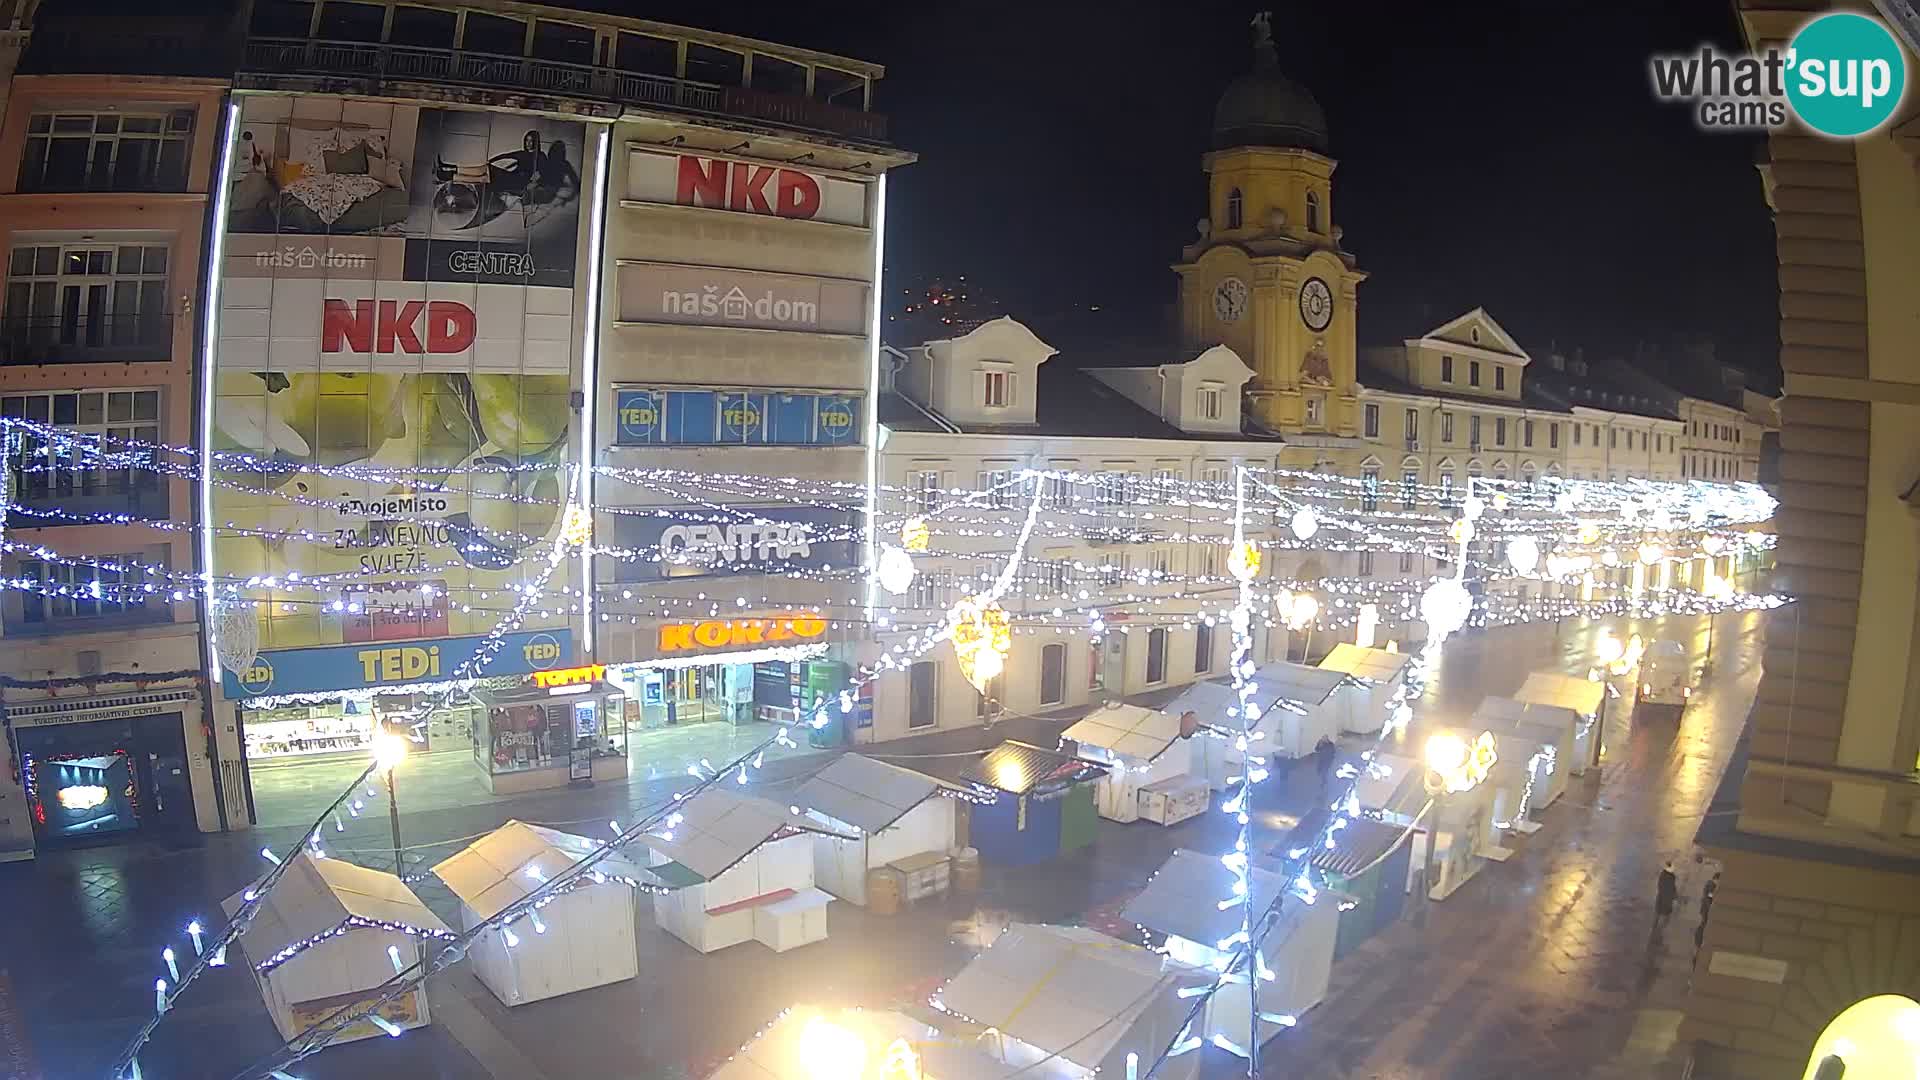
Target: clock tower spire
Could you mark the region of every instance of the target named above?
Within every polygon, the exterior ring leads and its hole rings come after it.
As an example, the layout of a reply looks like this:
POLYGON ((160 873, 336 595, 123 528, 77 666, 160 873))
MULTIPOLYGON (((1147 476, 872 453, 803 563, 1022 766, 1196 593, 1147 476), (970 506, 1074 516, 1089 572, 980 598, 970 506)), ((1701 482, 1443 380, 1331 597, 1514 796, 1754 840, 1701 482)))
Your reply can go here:
POLYGON ((1227 344, 1256 372, 1248 388, 1250 418, 1272 431, 1354 435, 1358 424, 1355 316, 1357 286, 1365 276, 1341 246, 1341 229, 1332 223, 1331 178, 1337 162, 1327 153, 1329 139, 1324 113, 1312 94, 1280 72, 1269 12, 1253 17, 1253 67, 1228 85, 1215 107, 1210 151, 1201 160, 1209 179, 1208 214, 1199 221, 1199 235, 1174 268, 1180 276, 1180 307, 1184 334, 1193 345, 1227 344))

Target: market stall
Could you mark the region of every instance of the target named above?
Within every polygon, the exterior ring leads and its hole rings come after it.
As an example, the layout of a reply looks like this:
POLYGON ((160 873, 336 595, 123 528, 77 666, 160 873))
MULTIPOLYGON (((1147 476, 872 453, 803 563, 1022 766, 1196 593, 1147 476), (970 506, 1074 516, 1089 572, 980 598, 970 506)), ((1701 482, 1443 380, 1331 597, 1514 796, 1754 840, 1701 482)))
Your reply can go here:
POLYGON ((1343 643, 1336 646, 1320 663, 1321 668, 1337 671, 1352 677, 1357 685, 1349 691, 1336 695, 1335 704, 1341 731, 1368 735, 1379 732, 1390 719, 1389 713, 1396 697, 1402 693, 1412 659, 1408 654, 1343 643))
MULTIPOLYGON (((1128 1054, 1136 1055, 1142 1072, 1182 1036, 1191 1004, 1179 991, 1212 985, 1215 975, 1088 929, 1016 923, 958 973, 934 998, 933 1005, 990 1030, 973 1045, 1026 1076, 1060 1080, 1125 1077, 1128 1054)), ((1154 1075, 1159 1080, 1191 1080, 1198 1075, 1201 1054, 1187 1053, 1168 1058, 1154 1075)))
MULTIPOLYGON (((1248 737, 1248 753, 1294 759, 1311 753, 1322 737, 1339 739, 1342 703, 1334 700, 1336 694, 1358 691, 1361 686, 1343 672, 1277 660, 1259 667, 1253 676, 1248 706, 1257 718, 1248 737)), ((1191 685, 1163 709, 1176 717, 1191 711, 1210 736, 1202 741, 1200 751, 1209 783, 1214 790, 1224 790, 1247 756, 1237 746, 1245 725, 1238 713, 1240 699, 1232 686, 1219 681, 1191 685)))
MULTIPOLYGON (((1165 954, 1197 969, 1217 970, 1228 954, 1216 945, 1241 929, 1243 913, 1238 904, 1222 909, 1221 904, 1232 896, 1237 875, 1217 857, 1183 849, 1175 851, 1123 910, 1122 915, 1149 931, 1166 935, 1165 954)), ((1337 904, 1325 896, 1312 905, 1289 893, 1282 900, 1277 922, 1261 941, 1261 958, 1275 977, 1260 986, 1260 1011, 1265 1014, 1297 1017, 1319 1003, 1327 994, 1339 920, 1337 904)), ((1252 1026, 1244 986, 1215 995, 1206 1006, 1204 1036, 1220 1035, 1243 1048, 1252 1026)), ((1264 914, 1287 889, 1278 864, 1255 863, 1251 868, 1250 894, 1255 914, 1264 914)), ((1262 1019, 1260 1026, 1262 1044, 1285 1028, 1280 1023, 1262 1019)))
POLYGON ((1096 830, 1097 815, 1093 783, 1108 770, 1103 766, 1029 744, 1009 740, 967 765, 961 776, 986 800, 971 808, 969 841, 984 861, 1006 865, 1031 865, 1091 844, 1096 830))
POLYGON ((1418 887, 1421 874, 1426 865, 1433 796, 1426 789, 1424 765, 1417 760, 1397 755, 1375 752, 1361 761, 1361 770, 1355 779, 1355 799, 1365 819, 1378 821, 1409 832, 1407 846, 1408 856, 1400 886, 1403 893, 1411 893, 1418 887))
POLYGON ((1409 827, 1366 818, 1355 819, 1336 834, 1336 845, 1330 849, 1318 844, 1309 859, 1329 888, 1348 897, 1341 907, 1333 956, 1341 957, 1396 921, 1404 911, 1412 863, 1414 831, 1409 827))
POLYGON ((1063 732, 1063 739, 1074 742, 1079 756, 1105 765, 1111 770, 1094 784, 1099 816, 1125 823, 1144 817, 1167 826, 1206 811, 1211 791, 1204 777, 1193 775, 1199 741, 1192 738, 1199 728, 1194 714, 1172 713, 1116 702, 1093 710, 1063 732))
POLYGON ((712 1073, 707 1080, 1011 1080, 1016 1076, 1038 1077, 992 1058, 972 1047, 969 1041, 898 1012, 851 1009, 794 1008, 782 1014, 712 1073))
MULTIPOLYGON (((651 878, 627 860, 614 856, 593 864, 598 875, 560 892, 526 918, 482 932, 470 944, 467 954, 476 976, 506 1005, 518 1005, 637 977, 634 888, 626 882, 651 878)), ((596 842, 583 837, 513 820, 433 867, 433 871, 460 901, 462 929, 471 930, 560 876, 597 848, 596 842)))
POLYGON ((1527 773, 1521 804, 1511 810, 1516 818, 1524 818, 1528 811, 1548 807, 1566 790, 1569 773, 1566 763, 1575 757, 1575 739, 1581 720, 1573 710, 1559 706, 1524 702, 1511 698, 1491 697, 1483 700, 1473 716, 1474 724, 1497 735, 1510 734, 1524 743, 1537 743, 1538 747, 1523 760, 1527 773))
POLYGON ((1434 803, 1428 813, 1431 850, 1425 853, 1421 873, 1431 899, 1444 899, 1477 874, 1488 861, 1504 861, 1513 853, 1499 844, 1502 815, 1516 805, 1524 786, 1524 757, 1518 767, 1513 762, 1514 754, 1531 754, 1538 746, 1477 728, 1433 728, 1427 744, 1429 759, 1423 771, 1424 783, 1434 803), (1433 748, 1440 740, 1451 740, 1459 756, 1447 769, 1435 768, 1433 748))
POLYGON ((891 867, 901 877, 899 895, 917 899, 907 879, 923 874, 943 889, 951 874, 947 861, 955 839, 956 801, 942 795, 943 785, 928 776, 855 753, 845 753, 799 787, 793 802, 811 819, 840 835, 818 834, 812 837, 815 884, 838 898, 866 906, 870 873, 891 867), (921 856, 933 857, 932 864, 901 869, 897 864, 921 856))
MULTIPOLYGON (((451 937, 451 930, 395 875, 331 858, 315 858, 302 848, 264 899, 240 943, 267 1008, 280 1035, 288 1040, 341 1009, 367 1000, 402 967, 412 966, 423 957, 422 939, 451 937)), ((427 996, 422 986, 384 1003, 371 1015, 344 1028, 333 1042, 351 1041, 424 1026, 430 1021, 427 996)), ((224 900, 223 910, 232 918, 254 893, 251 887, 224 900)))
POLYGON ((671 891, 654 895, 654 918, 661 927, 705 954, 754 939, 780 952, 827 937, 826 908, 833 897, 815 887, 813 836, 826 831, 787 807, 713 787, 681 803, 668 826, 641 839, 651 852, 648 872, 671 891))
POLYGON ((1604 721, 1607 684, 1597 678, 1550 672, 1533 672, 1513 698, 1520 701, 1569 709, 1579 718, 1568 770, 1571 775, 1581 775, 1589 768, 1599 763, 1602 742, 1600 726, 1604 721))

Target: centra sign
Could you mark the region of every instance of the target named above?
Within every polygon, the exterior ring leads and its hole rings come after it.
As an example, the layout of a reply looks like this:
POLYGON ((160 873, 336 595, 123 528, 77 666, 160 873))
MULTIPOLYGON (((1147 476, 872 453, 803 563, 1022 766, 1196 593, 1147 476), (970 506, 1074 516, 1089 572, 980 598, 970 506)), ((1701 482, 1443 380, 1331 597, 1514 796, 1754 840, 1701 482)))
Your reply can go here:
POLYGON ((696 649, 791 644, 818 640, 826 634, 828 623, 817 616, 798 615, 781 617, 699 621, 663 624, 659 629, 658 649, 663 653, 692 651, 696 649))

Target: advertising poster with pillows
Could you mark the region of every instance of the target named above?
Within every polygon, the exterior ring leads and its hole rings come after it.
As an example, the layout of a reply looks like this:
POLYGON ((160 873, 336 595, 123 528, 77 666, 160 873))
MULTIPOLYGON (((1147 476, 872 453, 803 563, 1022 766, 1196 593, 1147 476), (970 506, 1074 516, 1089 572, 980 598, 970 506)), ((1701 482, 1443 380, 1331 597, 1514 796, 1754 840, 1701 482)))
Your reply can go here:
POLYGON ((327 588, 286 591, 259 605, 262 649, 485 633, 513 603, 507 585, 530 579, 559 526, 571 457, 569 393, 580 331, 575 315, 575 278, 583 276, 585 126, 535 117, 328 98, 244 96, 231 183, 217 343, 213 448, 272 460, 277 469, 224 471, 214 491, 214 517, 230 530, 216 540, 216 574, 329 577, 327 588), (398 481, 337 473, 349 467, 398 474, 398 481), (319 543, 273 535, 301 529, 319 535, 319 543))

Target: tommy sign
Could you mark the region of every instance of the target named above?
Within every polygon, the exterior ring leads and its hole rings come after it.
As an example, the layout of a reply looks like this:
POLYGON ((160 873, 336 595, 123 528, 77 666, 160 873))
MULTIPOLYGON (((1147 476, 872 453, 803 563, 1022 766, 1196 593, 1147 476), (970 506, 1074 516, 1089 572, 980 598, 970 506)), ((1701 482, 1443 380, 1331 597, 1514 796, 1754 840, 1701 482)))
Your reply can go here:
POLYGON ((629 154, 627 199, 634 201, 716 209, 740 213, 859 226, 867 225, 867 183, 778 164, 635 148, 629 154))
POLYGON ((618 266, 619 321, 802 331, 851 335, 865 334, 869 286, 864 282, 752 271, 625 261, 618 266))

